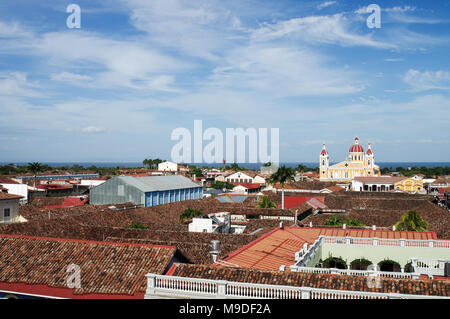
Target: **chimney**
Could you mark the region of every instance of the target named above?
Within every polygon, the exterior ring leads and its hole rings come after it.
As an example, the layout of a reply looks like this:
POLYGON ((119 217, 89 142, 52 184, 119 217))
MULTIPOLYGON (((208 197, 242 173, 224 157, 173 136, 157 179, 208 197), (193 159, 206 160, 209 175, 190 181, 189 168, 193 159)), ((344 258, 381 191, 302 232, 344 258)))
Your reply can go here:
POLYGON ((372 230, 376 231, 374 230, 376 230, 376 225, 372 225, 372 230))
POLYGON ((282 220, 279 225, 280 229, 283 230, 284 228, 282 220))

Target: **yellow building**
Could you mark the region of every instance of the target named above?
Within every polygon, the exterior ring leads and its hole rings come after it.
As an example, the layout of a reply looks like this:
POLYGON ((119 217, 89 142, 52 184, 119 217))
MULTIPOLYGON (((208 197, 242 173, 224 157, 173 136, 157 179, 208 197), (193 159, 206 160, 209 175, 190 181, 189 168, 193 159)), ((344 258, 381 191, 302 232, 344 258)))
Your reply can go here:
POLYGON ((320 156, 320 180, 327 181, 351 181, 354 177, 380 176, 380 169, 374 162, 374 155, 371 149, 371 144, 368 144, 367 153, 359 143, 359 139, 355 137, 354 143, 349 150, 349 155, 347 160, 330 166, 329 163, 329 156, 324 143, 320 156))
POLYGON ((417 180, 410 178, 406 178, 394 184, 395 189, 397 189, 408 192, 413 192, 422 191, 423 189, 423 181, 421 180, 417 180))

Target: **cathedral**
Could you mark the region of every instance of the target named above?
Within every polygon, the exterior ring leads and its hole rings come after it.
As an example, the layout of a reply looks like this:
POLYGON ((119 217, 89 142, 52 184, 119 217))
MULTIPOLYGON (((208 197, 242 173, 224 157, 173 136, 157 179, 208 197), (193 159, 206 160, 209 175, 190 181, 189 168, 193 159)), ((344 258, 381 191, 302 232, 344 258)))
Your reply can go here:
POLYGON ((320 180, 327 181, 351 181, 354 177, 363 176, 361 177, 375 176, 379 176, 381 175, 379 167, 374 162, 374 154, 371 148, 371 144, 369 142, 367 151, 365 152, 363 147, 359 143, 359 139, 355 137, 354 144, 350 147, 348 159, 342 162, 330 166, 329 161, 329 156, 324 143, 323 148, 320 154, 320 180))

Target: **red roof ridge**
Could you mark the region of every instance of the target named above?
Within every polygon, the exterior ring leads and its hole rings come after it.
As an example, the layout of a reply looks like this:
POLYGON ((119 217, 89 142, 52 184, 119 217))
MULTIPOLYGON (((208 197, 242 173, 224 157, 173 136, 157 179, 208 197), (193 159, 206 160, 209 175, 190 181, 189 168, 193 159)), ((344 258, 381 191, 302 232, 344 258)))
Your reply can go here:
POLYGON ((105 241, 83 240, 79 239, 63 238, 45 237, 25 235, 8 234, 4 234, 0 233, 0 238, 11 238, 26 239, 43 240, 61 242, 70 242, 86 244, 112 245, 125 246, 141 247, 162 248, 177 249, 177 246, 162 245, 150 244, 130 243, 116 242, 105 241))
MULTIPOLYGON (((404 231, 394 230, 396 231, 385 229, 378 229, 374 231, 381 231, 383 230, 387 232, 404 233, 408 233, 419 234, 417 233, 424 234, 431 234, 433 238, 433 239, 443 241, 450 241, 450 239, 443 239, 437 238, 436 232, 434 231, 404 231)), ((329 229, 338 230, 342 229, 344 228, 340 228, 334 227, 335 228, 319 227, 312 227, 312 229, 329 230, 329 229)), ((356 231, 363 230, 361 231, 367 230, 365 231, 375 232, 371 229, 365 229, 347 228, 346 231, 356 231)), ((287 228, 309 228, 311 227, 290 226, 284 226, 285 230, 287 228)), ((338 237, 344 237, 342 236, 335 236, 338 237)), ((391 239, 389 238, 384 238, 387 239, 391 239)), ((424 240, 428 240, 430 239, 426 239, 424 240)))

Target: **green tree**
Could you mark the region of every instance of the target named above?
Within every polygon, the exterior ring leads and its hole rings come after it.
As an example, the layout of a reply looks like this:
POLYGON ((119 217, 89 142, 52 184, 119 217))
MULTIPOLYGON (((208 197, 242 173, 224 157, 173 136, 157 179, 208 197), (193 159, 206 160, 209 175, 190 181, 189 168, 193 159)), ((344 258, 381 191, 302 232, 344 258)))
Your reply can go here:
POLYGON ((270 200, 269 196, 263 196, 260 200, 257 206, 255 207, 260 208, 275 208, 276 206, 276 204, 270 200))
POLYGON ((182 224, 185 220, 189 220, 195 217, 200 216, 203 214, 201 210, 191 208, 187 208, 180 214, 179 219, 182 224))
POLYGON ((197 177, 203 177, 202 170, 196 167, 197 168, 192 169, 192 175, 195 175, 197 177))
POLYGON ((146 225, 145 225, 135 222, 133 223, 130 225, 125 227, 127 228, 132 229, 147 229, 150 227, 146 225))
POLYGON ((279 167, 277 171, 273 174, 271 176, 269 180, 269 184, 270 183, 274 186, 278 183, 280 183, 282 188, 282 209, 284 209, 284 191, 285 183, 293 181, 294 179, 295 172, 290 167, 286 167, 284 164, 283 166, 279 167))
POLYGON ((32 163, 28 163, 27 169, 32 173, 33 173, 34 177, 34 189, 36 189, 36 175, 40 172, 42 172, 44 168, 42 164, 38 162, 30 162, 32 163))
POLYGON ((402 231, 427 231, 428 229, 428 222, 427 222, 414 210, 410 210, 406 214, 402 216, 400 221, 396 223, 395 227, 396 227, 397 230, 402 231))
POLYGON ((303 173, 309 170, 308 167, 305 166, 301 164, 299 164, 296 169, 296 171, 300 172, 301 174, 301 181, 303 181, 303 173))
POLYGON ((325 225, 336 226, 342 226, 343 223, 342 222, 338 217, 334 216, 331 217, 324 222, 325 225))
POLYGON ((211 187, 215 189, 233 189, 235 186, 232 184, 226 181, 225 182, 219 181, 215 181, 211 183, 211 187))

